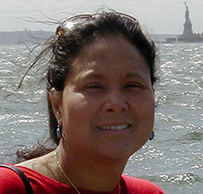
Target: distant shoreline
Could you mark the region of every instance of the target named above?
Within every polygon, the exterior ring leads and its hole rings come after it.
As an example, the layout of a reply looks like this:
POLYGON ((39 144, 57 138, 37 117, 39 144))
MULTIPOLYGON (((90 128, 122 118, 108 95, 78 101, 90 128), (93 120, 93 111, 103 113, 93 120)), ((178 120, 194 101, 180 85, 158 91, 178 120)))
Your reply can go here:
POLYGON ((14 31, 12 32, 8 31, 0 32, 0 45, 16 45, 24 43, 35 43, 41 41, 39 42, 43 42, 45 41, 49 38, 54 35, 54 32, 48 31, 38 30, 40 31, 30 31, 27 30, 23 31, 14 31))
MULTIPOLYGON (((39 30, 37 31, 30 31, 27 30, 23 31, 4 31, 0 32, 0 45, 18 45, 24 43, 28 44, 29 43, 35 43, 43 42, 50 38, 50 37, 54 35, 54 32, 48 31, 39 30)), ((164 41, 168 38, 173 38, 181 34, 150 34, 149 36, 156 42, 166 42, 164 41)))

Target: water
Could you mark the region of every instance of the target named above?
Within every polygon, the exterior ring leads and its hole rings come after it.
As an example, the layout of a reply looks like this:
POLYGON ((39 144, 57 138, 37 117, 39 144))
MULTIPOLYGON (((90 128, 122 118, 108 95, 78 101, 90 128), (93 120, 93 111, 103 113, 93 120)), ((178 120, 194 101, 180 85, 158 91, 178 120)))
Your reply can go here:
MULTIPOLYGON (((158 68, 160 80, 155 87, 157 104, 155 130, 156 135, 154 141, 149 141, 143 148, 131 157, 125 170, 126 174, 150 180, 162 187, 167 194, 203 194, 203 86, 203 44, 197 43, 176 43, 172 44, 158 44, 159 62, 158 68)), ((27 57, 29 52, 24 46, 2 46, 0 49, 0 105, 1 109, 0 116, 0 162, 4 162, 11 160, 11 156, 4 156, 13 152, 18 148, 16 145, 32 145, 45 134, 47 130, 45 94, 42 86, 35 81, 43 73, 35 74, 29 74, 23 89, 5 100, 4 96, 15 89, 27 67, 27 57)), ((44 65, 38 72, 46 68, 44 65)))

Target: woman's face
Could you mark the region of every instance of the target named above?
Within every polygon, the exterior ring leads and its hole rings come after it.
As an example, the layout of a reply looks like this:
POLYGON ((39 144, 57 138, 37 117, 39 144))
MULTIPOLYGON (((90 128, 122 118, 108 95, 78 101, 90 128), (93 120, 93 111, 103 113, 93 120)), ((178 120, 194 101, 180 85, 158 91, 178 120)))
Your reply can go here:
POLYGON ((155 106, 153 88, 150 79, 150 73, 145 60, 136 48, 129 42, 123 38, 119 37, 106 37, 89 44, 84 47, 76 59, 73 65, 73 69, 66 79, 62 96, 58 108, 58 114, 57 118, 60 125, 62 125, 64 138, 63 143, 66 152, 71 152, 80 155, 95 157, 99 156, 113 158, 127 158, 132 154, 143 146, 150 136, 154 123, 154 112, 155 106))

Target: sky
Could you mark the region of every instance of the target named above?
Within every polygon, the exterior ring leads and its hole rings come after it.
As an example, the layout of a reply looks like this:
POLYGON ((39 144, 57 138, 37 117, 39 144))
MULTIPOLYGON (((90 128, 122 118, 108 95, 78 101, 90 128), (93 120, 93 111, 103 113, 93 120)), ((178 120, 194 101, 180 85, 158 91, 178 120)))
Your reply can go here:
POLYGON ((142 26, 151 34, 182 34, 183 30, 183 25, 185 21, 185 11, 186 9, 184 3, 186 1, 189 8, 191 21, 193 25, 193 32, 198 33, 203 33, 203 0, 0 0, 0 31, 13 31, 34 30, 55 31, 57 25, 48 23, 46 21, 54 20, 58 21, 63 18, 64 19, 77 14, 88 13, 93 13, 101 8, 112 9, 129 14, 137 18, 142 26))

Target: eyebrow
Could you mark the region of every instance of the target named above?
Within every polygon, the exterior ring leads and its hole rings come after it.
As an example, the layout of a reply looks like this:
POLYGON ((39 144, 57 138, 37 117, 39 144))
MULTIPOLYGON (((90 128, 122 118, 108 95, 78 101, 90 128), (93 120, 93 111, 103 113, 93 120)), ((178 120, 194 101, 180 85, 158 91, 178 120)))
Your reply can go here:
POLYGON ((129 73, 124 77, 133 77, 131 78, 135 77, 143 79, 145 79, 145 76, 142 75, 142 72, 141 74, 135 73, 129 73))
POLYGON ((99 80, 104 79, 104 76, 101 74, 96 74, 98 73, 95 74, 94 72, 90 72, 86 74, 81 77, 80 76, 77 78, 76 79, 77 82, 80 83, 86 80, 97 79, 101 79, 99 80))
MULTIPOLYGON (((99 73, 95 72, 87 72, 86 74, 81 77, 77 77, 80 78, 76 80, 79 82, 84 81, 84 80, 95 79, 100 79, 100 80, 105 78, 105 76, 99 73)), ((130 72, 124 75, 121 75, 121 77, 125 78, 123 79, 130 78, 134 78, 139 79, 143 81, 146 81, 146 76, 141 74, 143 74, 142 72, 140 73, 134 72, 130 72)))
POLYGON ((128 77, 136 77, 140 75, 136 73, 135 73, 129 73, 125 76, 128 77))
POLYGON ((81 78, 86 79, 97 78, 101 78, 100 79, 104 77, 102 74, 91 72, 90 72, 86 74, 81 78))

